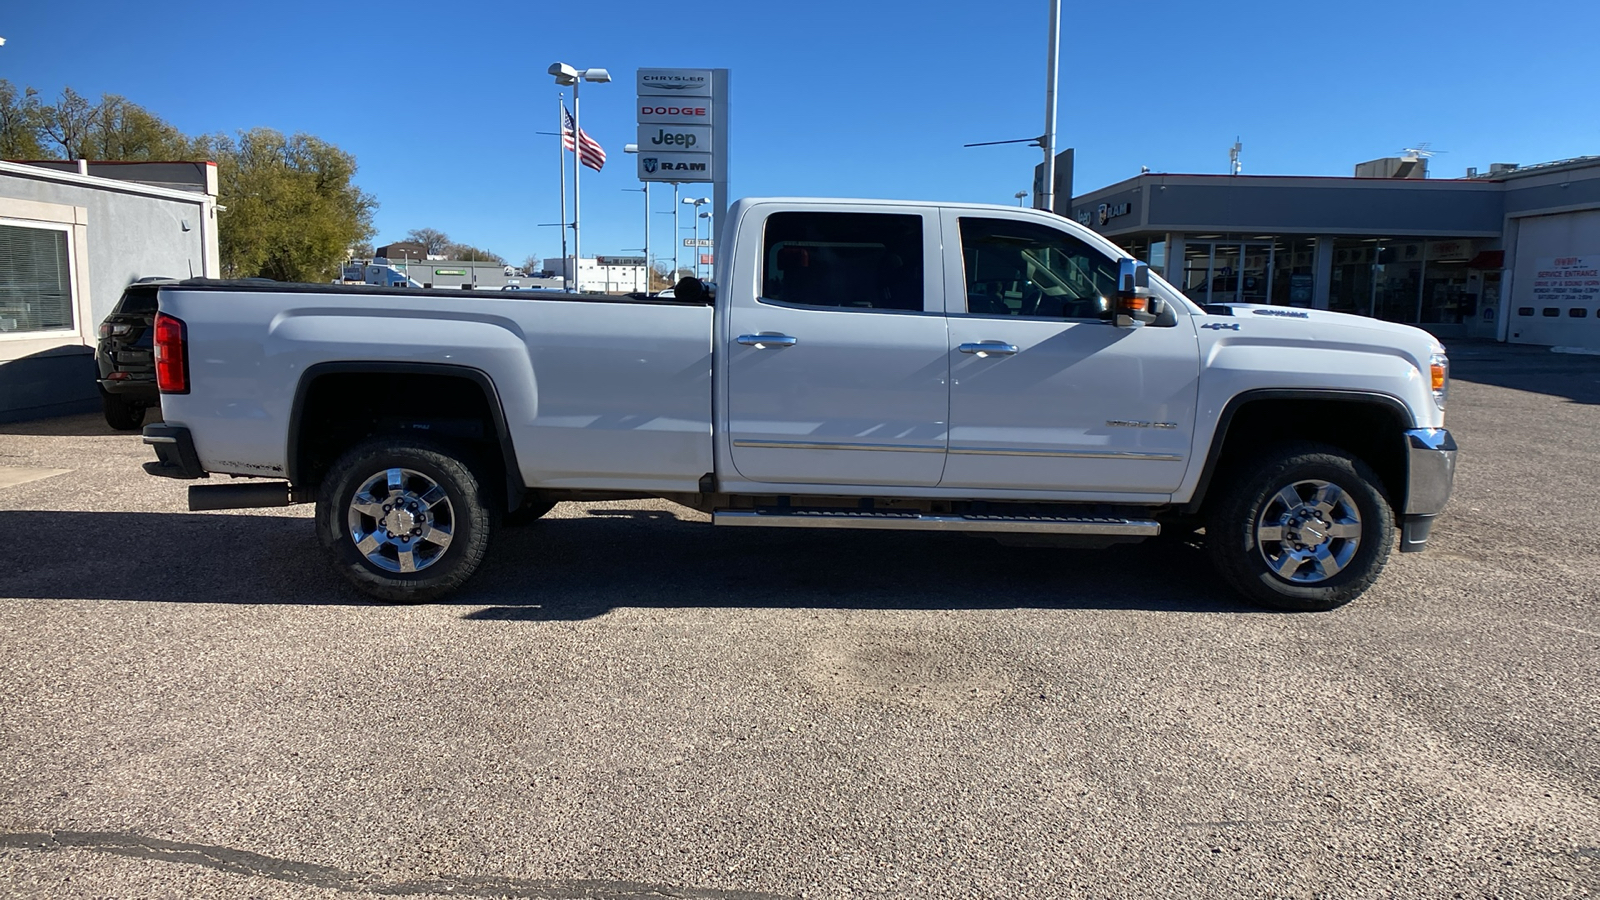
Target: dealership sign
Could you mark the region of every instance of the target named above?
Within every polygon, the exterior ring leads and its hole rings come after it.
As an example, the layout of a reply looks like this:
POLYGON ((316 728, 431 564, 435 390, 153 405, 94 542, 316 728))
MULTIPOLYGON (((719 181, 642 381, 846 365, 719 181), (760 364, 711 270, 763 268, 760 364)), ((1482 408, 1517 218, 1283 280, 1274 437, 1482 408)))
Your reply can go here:
POLYGON ((687 97, 708 98, 713 96, 711 70, 675 69, 639 69, 637 77, 637 94, 641 96, 687 97))
POLYGON ((716 101, 713 71, 708 69, 639 69, 637 73, 637 158, 638 176, 641 181, 687 183, 716 181, 717 145, 715 127, 725 127, 725 123, 713 124, 713 111, 716 101))
POLYGON ((710 152, 712 145, 712 135, 710 126, 640 124, 638 131, 637 145, 640 153, 660 151, 687 151, 710 152))

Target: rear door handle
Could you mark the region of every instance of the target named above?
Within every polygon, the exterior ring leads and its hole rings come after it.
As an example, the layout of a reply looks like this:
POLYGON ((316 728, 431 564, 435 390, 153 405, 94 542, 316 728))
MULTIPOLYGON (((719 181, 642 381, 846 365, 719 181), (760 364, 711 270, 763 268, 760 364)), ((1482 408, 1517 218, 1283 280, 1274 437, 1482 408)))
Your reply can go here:
POLYGON ((1010 356, 1019 352, 1016 345, 998 341, 983 341, 977 342, 962 343, 957 347, 961 353, 974 354, 982 358, 990 356, 1010 356))
POLYGON ((781 334, 761 333, 763 334, 747 334, 738 336, 736 340, 740 345, 754 346, 760 349, 766 349, 772 347, 788 347, 797 344, 797 338, 781 334))

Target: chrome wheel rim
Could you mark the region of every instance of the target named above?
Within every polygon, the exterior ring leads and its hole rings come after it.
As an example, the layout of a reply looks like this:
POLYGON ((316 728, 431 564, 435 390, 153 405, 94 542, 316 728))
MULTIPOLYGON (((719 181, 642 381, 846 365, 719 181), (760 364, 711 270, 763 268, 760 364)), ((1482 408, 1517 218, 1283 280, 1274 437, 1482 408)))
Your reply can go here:
POLYGON ((408 574, 425 570, 442 559, 451 543, 455 526, 452 506, 444 489, 427 475, 412 469, 390 468, 373 475, 353 493, 347 511, 348 533, 357 550, 373 565, 390 572, 408 574))
POLYGON ((1351 496, 1337 485, 1323 480, 1307 479, 1284 486, 1263 506, 1255 526, 1258 549, 1270 570, 1286 581, 1301 584, 1316 584, 1334 577, 1348 565, 1359 548, 1362 530, 1360 512, 1351 496))

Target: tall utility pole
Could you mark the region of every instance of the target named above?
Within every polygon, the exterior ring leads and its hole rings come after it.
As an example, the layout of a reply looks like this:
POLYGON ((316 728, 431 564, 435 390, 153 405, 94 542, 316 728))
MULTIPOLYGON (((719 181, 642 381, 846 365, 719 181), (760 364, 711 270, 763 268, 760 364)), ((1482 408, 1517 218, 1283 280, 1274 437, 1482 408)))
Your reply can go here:
POLYGON ((567 265, 567 231, 568 227, 564 170, 565 159, 563 141, 560 137, 565 115, 564 93, 558 93, 558 139, 557 143, 558 155, 558 174, 560 178, 561 192, 560 196, 561 212, 559 225, 561 233, 563 268, 563 291, 573 290, 571 278, 576 276, 575 269, 569 269, 567 265))
POLYGON ((1041 142, 1044 154, 1042 187, 1035 196, 1035 208, 1050 210, 1054 209, 1055 150, 1059 45, 1060 0, 1050 0, 1045 129, 1041 142))

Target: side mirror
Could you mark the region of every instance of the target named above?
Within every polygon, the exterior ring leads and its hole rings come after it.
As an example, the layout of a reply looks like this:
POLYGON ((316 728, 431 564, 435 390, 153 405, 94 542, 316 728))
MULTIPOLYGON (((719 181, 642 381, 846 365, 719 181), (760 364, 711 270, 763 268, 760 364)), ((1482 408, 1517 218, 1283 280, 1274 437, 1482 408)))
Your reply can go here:
POLYGON ((1155 320, 1155 310, 1151 309, 1153 299, 1149 281, 1149 268, 1146 263, 1129 258, 1119 260, 1118 288, 1113 321, 1116 326, 1130 328, 1139 327, 1155 320))

